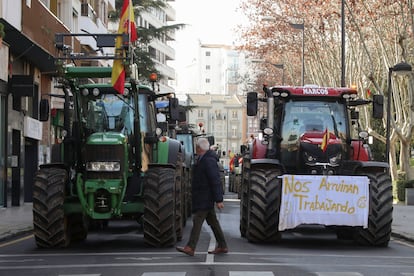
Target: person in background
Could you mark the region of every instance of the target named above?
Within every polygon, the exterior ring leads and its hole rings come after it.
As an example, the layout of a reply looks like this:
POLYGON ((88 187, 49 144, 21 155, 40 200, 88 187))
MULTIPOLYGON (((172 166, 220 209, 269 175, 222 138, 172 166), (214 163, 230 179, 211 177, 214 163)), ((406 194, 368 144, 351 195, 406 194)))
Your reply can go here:
POLYGON ((216 254, 227 253, 228 249, 222 229, 216 215, 214 205, 219 209, 224 208, 223 197, 223 193, 217 161, 217 156, 215 152, 211 150, 208 140, 205 138, 198 138, 196 145, 196 152, 198 159, 193 169, 192 188, 192 202, 193 224, 189 239, 185 247, 176 247, 177 251, 193 256, 198 242, 202 226, 205 220, 209 224, 214 234, 217 244, 216 248, 214 250, 207 252, 210 254, 216 254))

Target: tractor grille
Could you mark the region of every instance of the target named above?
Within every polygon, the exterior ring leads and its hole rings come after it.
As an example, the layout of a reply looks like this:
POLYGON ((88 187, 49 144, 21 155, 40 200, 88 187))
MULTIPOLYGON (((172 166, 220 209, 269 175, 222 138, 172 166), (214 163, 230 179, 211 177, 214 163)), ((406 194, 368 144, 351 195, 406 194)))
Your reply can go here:
POLYGON ((120 171, 110 172, 103 172, 105 171, 95 172, 87 171, 86 175, 88 179, 118 179, 122 177, 122 172, 125 166, 124 159, 124 153, 122 145, 86 145, 84 160, 87 162, 94 162, 115 161, 120 162, 121 166, 120 171))

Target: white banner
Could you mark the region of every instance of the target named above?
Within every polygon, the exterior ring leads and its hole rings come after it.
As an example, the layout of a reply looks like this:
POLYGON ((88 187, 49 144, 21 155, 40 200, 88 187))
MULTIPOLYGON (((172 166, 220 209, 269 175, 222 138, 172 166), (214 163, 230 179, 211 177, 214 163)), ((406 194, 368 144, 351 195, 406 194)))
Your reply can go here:
POLYGON ((327 176, 319 175, 282 175, 282 188, 281 203, 279 219, 279 231, 294 228, 301 224, 341 225, 352 226, 362 226, 366 229, 368 224, 369 201, 369 179, 365 176, 345 176, 331 175, 327 176))

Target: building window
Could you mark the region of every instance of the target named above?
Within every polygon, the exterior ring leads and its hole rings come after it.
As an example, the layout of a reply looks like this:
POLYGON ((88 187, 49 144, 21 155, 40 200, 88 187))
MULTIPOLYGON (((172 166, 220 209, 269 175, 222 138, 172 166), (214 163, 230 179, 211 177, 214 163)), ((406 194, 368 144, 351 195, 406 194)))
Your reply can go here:
POLYGON ((204 117, 203 112, 203 110, 199 109, 198 112, 198 117, 200 118, 204 117))
POLYGON ((232 131, 231 129, 232 135, 232 137, 237 137, 237 127, 233 126, 232 127, 232 131))
POLYGON ((206 51, 205 54, 205 56, 211 56, 211 52, 210 51, 206 51))
POLYGON ((210 70, 211 68, 211 66, 210 65, 206 65, 206 70, 210 70))
POLYGON ((233 110, 232 113, 232 117, 233 119, 237 119, 238 117, 238 112, 235 110, 233 110))
POLYGON ((210 83, 210 79, 208 78, 206 78, 205 82, 208 83, 210 83))

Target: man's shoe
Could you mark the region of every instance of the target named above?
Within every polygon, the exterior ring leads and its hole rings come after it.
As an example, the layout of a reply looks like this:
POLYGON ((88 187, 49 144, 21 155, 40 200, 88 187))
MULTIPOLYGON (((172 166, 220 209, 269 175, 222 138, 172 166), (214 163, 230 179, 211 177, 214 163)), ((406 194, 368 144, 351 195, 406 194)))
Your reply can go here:
POLYGON ((194 256, 194 249, 190 248, 192 247, 186 246, 184 247, 176 247, 176 250, 180 252, 184 253, 190 256, 194 256))
POLYGON ((213 250, 212 251, 208 251, 209 254, 215 254, 228 253, 228 248, 222 248, 218 247, 213 250))

